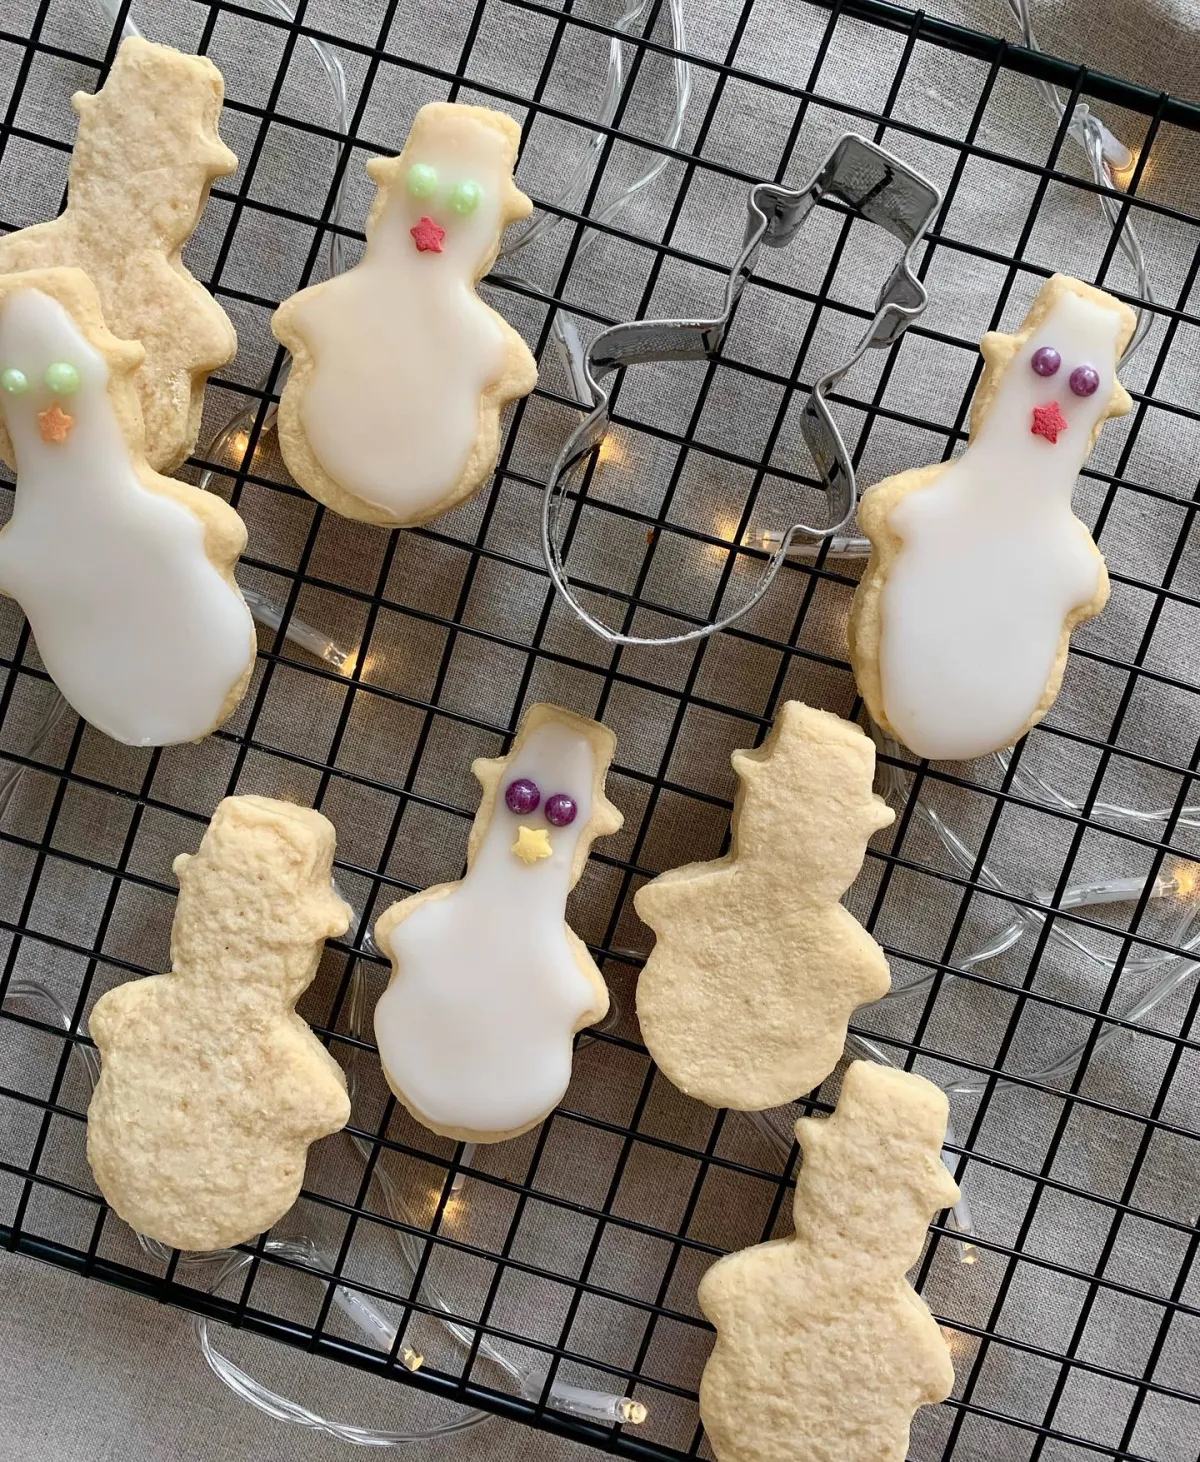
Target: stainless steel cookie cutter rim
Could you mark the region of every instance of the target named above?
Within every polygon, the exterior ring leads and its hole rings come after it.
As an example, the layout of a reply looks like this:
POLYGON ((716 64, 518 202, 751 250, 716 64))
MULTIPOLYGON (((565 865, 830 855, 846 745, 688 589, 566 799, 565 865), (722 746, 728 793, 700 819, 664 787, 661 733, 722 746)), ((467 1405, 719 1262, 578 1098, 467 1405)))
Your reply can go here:
POLYGON ((857 499, 855 471, 840 431, 829 410, 827 394, 871 349, 890 347, 927 305, 927 292, 913 270, 913 258, 941 203, 940 191, 899 158, 852 132, 842 135, 806 187, 795 189, 768 182, 750 188, 745 242, 728 276, 721 315, 707 320, 658 319, 619 323, 600 333, 583 354, 582 377, 594 405, 564 444, 551 470, 542 504, 542 553, 554 587, 580 619, 607 642, 628 645, 666 645, 692 642, 724 629, 753 609, 768 591, 797 533, 822 539, 837 533, 853 516, 857 499), (626 366, 674 360, 709 360, 721 348, 739 299, 762 246, 788 246, 817 202, 830 195, 842 200, 856 216, 882 227, 905 244, 905 251, 880 292, 869 327, 846 360, 815 383, 801 412, 801 430, 826 488, 832 520, 820 528, 797 522, 785 531, 751 595, 734 610, 705 625, 671 636, 633 636, 613 629, 592 615, 575 595, 562 557, 559 528, 568 475, 580 460, 601 443, 608 428, 611 398, 605 379, 626 366))

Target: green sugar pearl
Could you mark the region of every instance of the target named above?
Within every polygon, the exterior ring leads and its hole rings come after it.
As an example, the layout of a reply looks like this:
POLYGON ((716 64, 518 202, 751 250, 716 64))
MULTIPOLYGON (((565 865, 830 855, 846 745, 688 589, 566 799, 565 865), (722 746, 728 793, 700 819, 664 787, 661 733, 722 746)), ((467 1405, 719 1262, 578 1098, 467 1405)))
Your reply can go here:
POLYGON ((7 368, 0 375, 0 390, 10 395, 19 395, 27 391, 29 383, 25 373, 16 368, 7 368))
POLYGON ((438 181, 436 169, 427 164, 416 163, 409 168, 406 175, 406 184, 409 194, 416 198, 426 198, 432 196, 437 189, 438 181))
POLYGON ((79 371, 72 364, 65 362, 56 362, 47 367, 43 379, 46 386, 53 394, 64 396, 72 395, 78 390, 80 383, 79 371))
POLYGON ((483 190, 477 182, 468 179, 461 181, 454 185, 449 194, 449 205, 454 212, 461 216, 469 215, 476 210, 483 198, 483 190))

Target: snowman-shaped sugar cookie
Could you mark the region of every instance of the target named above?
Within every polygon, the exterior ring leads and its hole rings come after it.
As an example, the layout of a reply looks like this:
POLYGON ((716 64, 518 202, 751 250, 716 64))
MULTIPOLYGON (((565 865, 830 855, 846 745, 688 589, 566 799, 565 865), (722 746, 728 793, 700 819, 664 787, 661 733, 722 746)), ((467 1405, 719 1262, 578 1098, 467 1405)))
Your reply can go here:
POLYGON ((496 462, 501 408, 533 389, 537 376, 534 360, 517 331, 478 298, 474 287, 493 265, 505 225, 528 214, 533 206, 512 180, 521 131, 511 117, 488 108, 432 102, 421 108, 399 157, 372 159, 366 167, 378 190, 366 224, 367 248, 360 263, 345 273, 299 292, 283 303, 272 319, 272 331, 294 356, 279 411, 279 441, 289 472, 309 494, 346 516, 391 527, 423 523, 466 500, 487 479, 496 462))
POLYGON ((9 233, 0 240, 0 274, 67 266, 83 269, 97 288, 108 327, 122 339, 141 341, 146 356, 133 381, 143 410, 146 458, 155 470, 171 473, 192 453, 201 427, 205 384, 210 374, 231 362, 238 347, 234 327, 222 308, 185 267, 180 254, 200 222, 213 181, 234 171, 238 161, 217 133, 224 92, 222 74, 207 57, 188 55, 133 35, 122 41, 103 87, 96 94, 76 93, 71 102, 80 120, 70 162, 67 206, 57 218, 9 233))
POLYGON ((0 276, 0 436, 16 461, 17 479, 12 518, 0 533, 0 592, 17 599, 27 615, 43 664, 68 702, 88 721, 117 740, 140 747, 199 740, 233 712, 249 680, 256 650, 253 623, 232 574, 247 538, 235 510, 208 493, 157 474, 145 462, 141 413, 132 377, 143 359, 141 344, 118 341, 105 327, 95 287, 79 269, 61 268, 0 276))
POLYGON ((601 1019, 609 1008, 606 986, 584 945, 565 922, 566 897, 584 870, 592 839, 618 831, 623 819, 603 791, 615 740, 605 727, 557 707, 540 703, 528 709, 507 757, 477 760, 472 768, 484 791, 468 843, 466 876, 459 882, 437 885, 388 909, 376 924, 375 941, 393 963, 392 979, 374 1011, 375 1034, 386 1079, 401 1101, 429 1130, 464 1141, 491 1142, 518 1135, 540 1122, 561 1100, 571 1076, 573 1033, 601 1019))
POLYGON ((1071 505, 1072 487, 1106 419, 1129 411, 1130 397, 1116 379, 1116 367, 1137 323, 1131 309, 1101 290, 1058 274, 1045 283, 1017 334, 988 333, 980 344, 986 367, 973 404, 969 447, 953 461, 904 472, 868 490, 859 507, 859 522, 873 549, 850 616, 850 647, 859 688, 875 721, 921 757, 970 760, 1010 745, 1045 715, 1059 691, 1073 627, 1101 612, 1108 597, 1108 577, 1102 557, 1071 505))

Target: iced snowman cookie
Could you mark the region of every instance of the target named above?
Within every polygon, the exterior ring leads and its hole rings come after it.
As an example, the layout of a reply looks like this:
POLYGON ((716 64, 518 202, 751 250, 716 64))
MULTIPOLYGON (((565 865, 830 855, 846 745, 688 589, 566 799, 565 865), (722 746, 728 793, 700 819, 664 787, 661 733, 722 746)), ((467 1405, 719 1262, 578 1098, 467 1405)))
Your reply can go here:
POLYGON ((273 333, 294 357, 280 404, 279 441, 289 472, 309 494, 345 516, 394 527, 420 524, 454 507, 473 494, 493 471, 498 450, 499 412, 509 402, 531 391, 538 377, 533 357, 515 329, 476 296, 475 285, 493 265, 505 225, 530 213, 532 205, 512 180, 521 131, 514 120, 493 109, 433 102, 420 109, 400 157, 371 160, 366 167, 378 190, 366 224, 367 244, 363 260, 351 270, 296 294, 282 304, 272 320, 273 333))
POLYGON ((615 740, 605 727, 550 704, 529 707, 507 757, 477 760, 472 768, 484 792, 468 842, 466 875, 460 882, 438 885, 391 907, 377 922, 375 940, 393 964, 393 978, 375 1008, 375 1032, 386 1080, 403 1104, 430 1130, 462 1141, 488 1142, 515 1136, 539 1123, 561 1100, 571 1075, 573 1033, 603 1018, 608 1009, 608 991, 585 946, 564 921, 567 895, 582 874, 593 839, 618 831, 623 819, 603 791, 615 740))
POLYGON ((0 443, 14 454, 17 478, 12 518, 0 533, 0 591, 18 600, 29 620, 43 663, 66 699, 89 723, 130 745, 163 745, 200 739, 233 712, 249 680, 256 650, 253 623, 232 575, 246 541, 245 528, 233 508, 210 494, 157 474, 145 463, 141 414, 133 381, 143 357, 142 345, 118 340, 106 329, 95 289, 83 272, 64 268, 0 276, 0 443))
POLYGON ((917 1407, 946 1399, 955 1380, 946 1341, 926 1306, 904 1279, 920 1254, 930 1217, 957 1201, 957 1187, 939 1158, 948 1115, 945 1096, 922 1077, 857 1061, 847 1071, 836 1111, 829 1120, 803 1119, 795 1124, 804 1159, 795 1186, 794 1235, 726 1256, 705 1273, 699 1287, 699 1305, 717 1330, 717 1342, 700 1381, 700 1412, 717 1462, 905 1462, 911 1421, 917 1407))
POLYGON ((727 857, 672 869, 641 888, 634 899, 637 912, 658 937, 637 985, 637 1011, 645 1044, 661 1070, 681 1091, 715 1106, 755 1110, 783 1105, 817 1086, 834 1068, 844 1048, 848 1019, 856 1007, 884 996, 891 980, 884 952, 838 901, 859 873, 869 837, 893 821, 893 813, 872 791, 875 748, 858 727, 829 713, 789 701, 781 708, 769 737, 758 750, 735 752, 732 761, 739 780, 727 857))
POLYGON ((138 1232, 175 1248, 206 1251, 245 1242, 277 1222, 299 1196, 308 1144, 343 1127, 351 1114, 344 1073, 293 1008, 316 974, 325 939, 346 932, 351 913, 330 884, 335 830, 321 814, 273 799, 245 795, 222 800, 195 856, 181 855, 173 864, 181 887, 171 938, 172 973, 128 982, 104 994, 92 1010, 89 1026, 101 1054, 101 1074, 88 1111, 87 1156, 98 1186, 111 1207, 138 1232))
POLYGON ((230 319, 184 266, 179 255, 200 221, 212 181, 235 170, 237 160, 216 132, 224 95, 222 75, 210 61, 132 36, 121 43, 105 86, 94 95, 78 92, 72 102, 81 119, 70 165, 67 208, 57 219, 12 233, 0 240, 0 274, 56 266, 77 266, 89 275, 98 290, 107 324, 120 339, 141 341, 147 357, 135 380, 145 425, 147 460, 154 469, 170 473, 192 453, 200 429, 206 377, 233 359, 237 342, 230 319))
POLYGON ((874 720, 918 755, 934 759, 972 759, 1010 745, 1046 715, 1060 688, 1072 628, 1102 611, 1110 589, 1105 565, 1084 524, 1071 513, 1072 487, 1106 419, 1129 411, 1130 397, 1116 379, 1116 366, 1136 326, 1132 311, 1105 292, 1058 274, 1045 283, 1017 334, 987 333, 980 344, 986 366, 973 403, 969 447, 949 463, 907 471, 871 487, 859 505, 859 522, 873 549, 851 613, 850 648, 858 685, 874 720))

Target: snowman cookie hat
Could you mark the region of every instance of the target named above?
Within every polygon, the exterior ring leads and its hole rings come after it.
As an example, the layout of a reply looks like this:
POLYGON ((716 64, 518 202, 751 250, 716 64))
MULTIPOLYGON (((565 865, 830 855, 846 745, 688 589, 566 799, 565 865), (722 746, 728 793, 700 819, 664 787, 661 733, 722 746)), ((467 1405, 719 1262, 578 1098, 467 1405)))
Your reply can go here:
POLYGON ((233 172, 238 160, 219 138, 217 124, 223 102, 223 77, 211 61, 135 37, 123 40, 104 86, 96 94, 78 93, 71 99, 80 121, 70 164, 67 207, 56 219, 11 233, 0 240, 0 273, 63 266, 81 267, 96 284, 108 324, 120 337, 143 341, 147 358, 135 381, 145 422, 146 456, 156 470, 172 472, 192 452, 201 424, 204 388, 208 375, 234 358, 237 334, 224 311, 183 265, 180 254, 200 220, 213 179, 233 172))
POLYGON ((0 591, 18 600, 25 611, 43 662, 65 698, 87 720, 119 741, 134 745, 164 745, 201 738, 233 712, 248 685, 256 649, 253 623, 232 574, 247 535, 238 513, 217 497, 156 473, 146 464, 141 413, 134 381, 144 353, 141 344, 118 340, 105 326, 96 289, 83 271, 60 268, 0 276, 0 449, 16 461, 17 479, 12 518, 0 533, 0 591))
POLYGON ((552 705, 534 705, 526 712, 510 752, 503 758, 477 760, 472 767, 483 793, 469 840, 466 876, 456 883, 438 885, 391 907, 377 922, 375 940, 393 962, 392 980, 375 1009, 375 1033, 387 1083, 412 1114, 432 1131, 461 1141, 492 1142, 518 1135, 539 1123, 561 1100, 570 1081, 573 1033, 603 1018, 608 1008, 607 988, 586 947, 565 922, 566 897, 582 873, 593 839, 619 830, 622 816, 606 797, 603 784, 615 745, 612 733, 597 723, 552 705))
POLYGON ((499 413, 507 403, 531 391, 538 376, 533 358, 517 331, 475 294, 475 286, 493 265, 506 224, 529 215, 533 205, 512 180, 521 134, 515 120, 490 108, 432 102, 419 110, 400 156, 371 159, 366 168, 378 190, 366 223, 367 250, 358 266, 296 294, 279 306, 271 328, 293 357, 279 410, 279 441, 289 472, 310 495, 346 516, 387 526, 415 526, 457 506, 476 491, 493 471, 499 444, 499 413))
POLYGON ((1104 560, 1070 504, 1076 479, 1106 419, 1129 411, 1131 399, 1116 377, 1117 365, 1136 328, 1134 312, 1109 294, 1075 279, 1056 274, 1044 284, 1016 334, 987 333, 980 344, 985 367, 972 409, 969 445, 956 459, 891 476, 864 494, 858 521, 873 550, 854 601, 849 628, 851 656, 860 690, 876 723, 921 757, 970 760, 1010 745, 1046 715, 1061 686, 1072 628, 1100 613, 1109 595, 1104 560))

